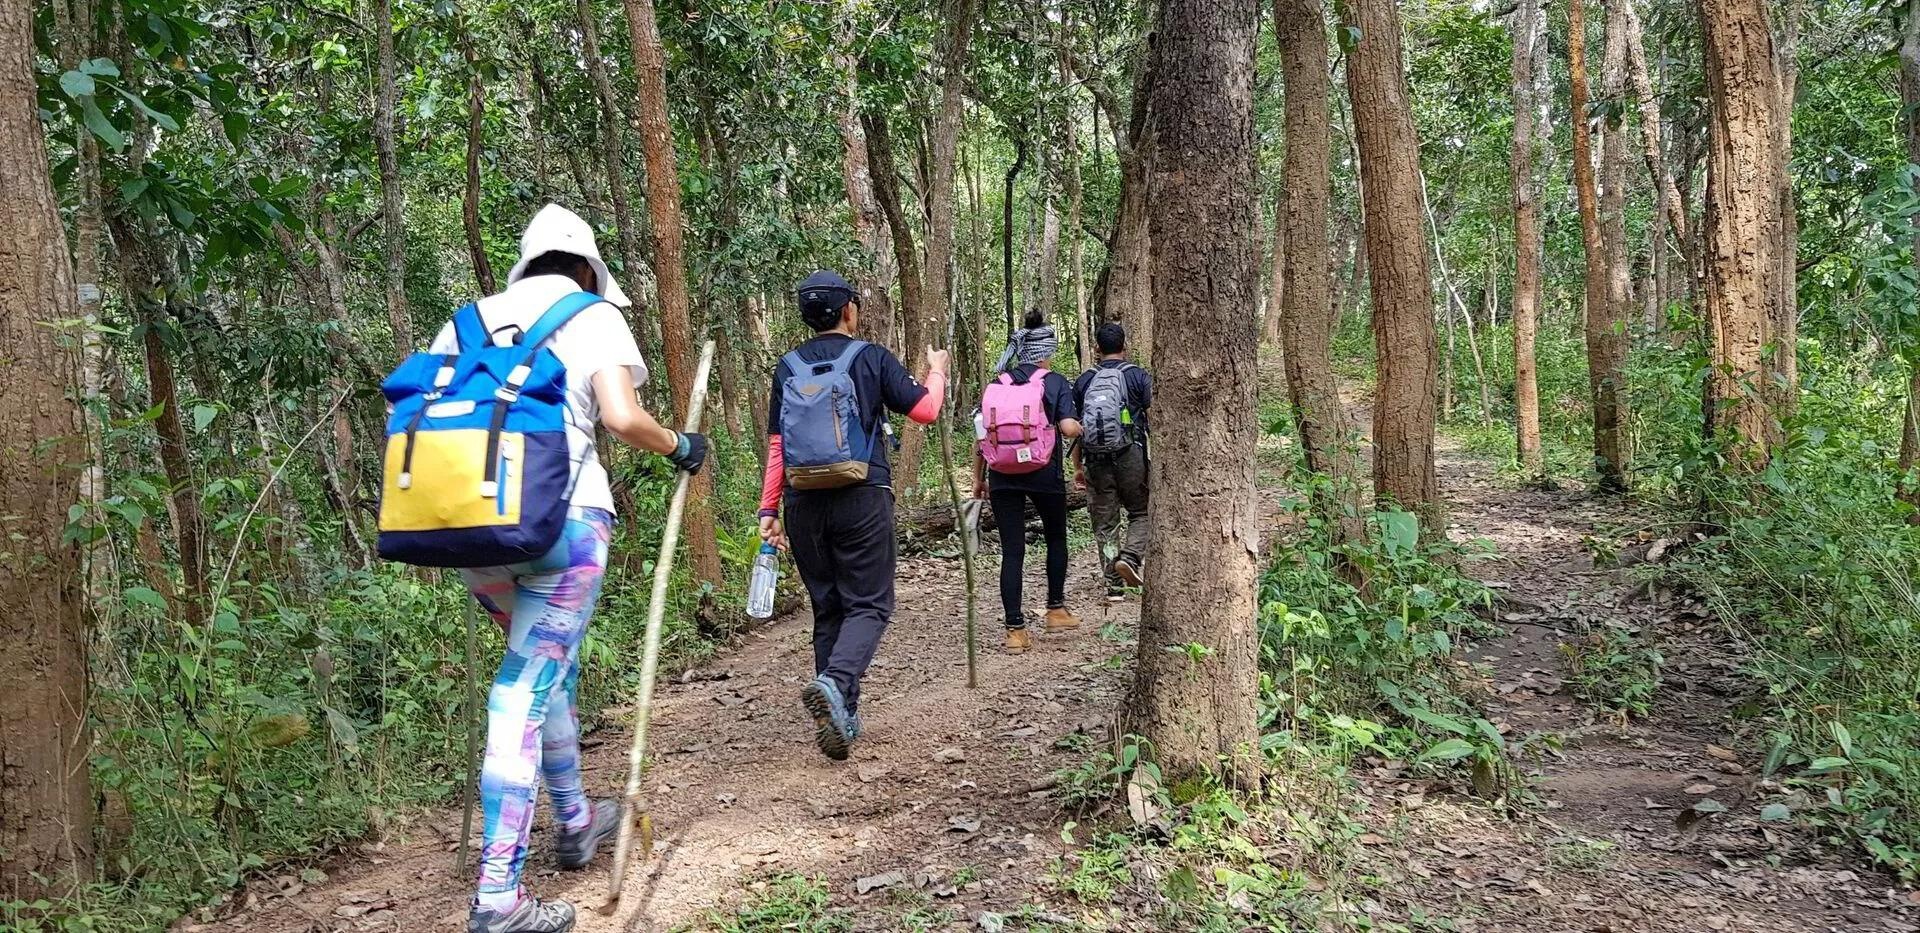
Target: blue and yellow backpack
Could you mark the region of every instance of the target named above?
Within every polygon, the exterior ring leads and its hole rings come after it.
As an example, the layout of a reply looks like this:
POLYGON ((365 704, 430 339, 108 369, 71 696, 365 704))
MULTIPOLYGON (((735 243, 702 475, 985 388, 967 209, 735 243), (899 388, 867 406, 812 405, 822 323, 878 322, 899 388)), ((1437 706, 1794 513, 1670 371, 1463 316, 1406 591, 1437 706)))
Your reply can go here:
POLYGON ((570 502, 574 479, 566 430, 569 416, 565 365, 545 344, 574 316, 604 299, 594 293, 576 292, 561 298, 527 330, 505 343, 496 341, 473 303, 462 307, 452 319, 458 343, 454 354, 414 352, 381 385, 390 406, 379 517, 379 553, 383 559, 430 567, 490 567, 530 561, 546 554, 560 537, 570 502))

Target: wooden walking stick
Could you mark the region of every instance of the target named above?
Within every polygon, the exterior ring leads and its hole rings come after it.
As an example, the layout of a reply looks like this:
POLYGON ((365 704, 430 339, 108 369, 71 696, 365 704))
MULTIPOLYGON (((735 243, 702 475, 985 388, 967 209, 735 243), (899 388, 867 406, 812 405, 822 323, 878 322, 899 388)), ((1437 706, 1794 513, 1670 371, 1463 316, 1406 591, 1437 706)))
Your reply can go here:
MULTIPOLYGON (((953 384, 956 380, 950 375, 948 388, 948 400, 951 410, 939 418, 939 435, 951 506, 954 512, 955 528, 960 534, 966 586, 965 640, 968 672, 967 684, 968 688, 977 688, 977 644, 976 629, 977 607, 975 559, 974 550, 978 532, 970 535, 966 527, 956 479, 952 439, 952 421, 959 410, 958 394, 953 384)), ((957 313, 950 313, 947 346, 952 347, 957 313)))
MULTIPOLYGON (((691 476, 683 473, 678 477, 666 519, 661 546, 656 558, 646 628, 625 791, 621 799, 618 833, 610 879, 609 900, 599 910, 610 915, 620 907, 626 870, 631 855, 636 817, 639 826, 641 862, 651 854, 653 835, 650 815, 642 791, 642 768, 645 757, 667 593, 691 476)), ((705 344, 695 374, 683 431, 690 434, 699 430, 716 343, 710 340, 705 344)))

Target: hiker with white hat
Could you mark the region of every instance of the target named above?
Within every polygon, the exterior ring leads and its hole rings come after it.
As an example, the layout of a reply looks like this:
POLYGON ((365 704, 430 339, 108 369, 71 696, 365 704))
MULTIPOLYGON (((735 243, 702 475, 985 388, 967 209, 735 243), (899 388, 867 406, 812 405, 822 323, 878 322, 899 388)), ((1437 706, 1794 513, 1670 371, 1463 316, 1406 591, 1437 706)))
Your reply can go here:
MULTIPOLYGON (((630 303, 599 254, 591 226, 571 211, 550 203, 534 217, 522 237, 520 258, 509 273, 507 290, 477 301, 478 322, 463 310, 468 336, 503 347, 522 342, 530 332, 551 333, 544 346, 565 366, 566 428, 572 487, 564 531, 545 556, 521 564, 462 570, 470 591, 506 634, 506 653, 489 693, 486 750, 480 784, 484 825, 476 894, 469 917, 468 933, 564 933, 574 926, 574 908, 563 901, 534 899, 520 885, 539 784, 544 776, 556 822, 556 861, 562 869, 583 869, 619 823, 617 802, 587 800, 581 782, 575 702, 578 652, 592 615, 607 561, 615 505, 608 475, 593 450, 596 425, 634 447, 663 455, 680 470, 697 473, 707 456, 707 438, 665 428, 639 404, 636 392, 649 373, 622 308, 630 303), (556 329, 541 317, 572 311, 556 329)), ((455 321, 438 334, 428 353, 457 355, 462 347, 455 321)))

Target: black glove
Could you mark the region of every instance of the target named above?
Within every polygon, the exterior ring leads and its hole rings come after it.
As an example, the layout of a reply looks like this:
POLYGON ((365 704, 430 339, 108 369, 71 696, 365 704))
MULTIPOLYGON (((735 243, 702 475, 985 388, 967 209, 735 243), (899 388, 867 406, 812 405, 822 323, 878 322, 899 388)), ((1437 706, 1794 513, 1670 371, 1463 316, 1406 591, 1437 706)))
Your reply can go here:
POLYGON ((708 454, 709 443, 706 435, 695 433, 679 433, 677 449, 666 458, 678 469, 691 475, 699 472, 703 466, 708 454))

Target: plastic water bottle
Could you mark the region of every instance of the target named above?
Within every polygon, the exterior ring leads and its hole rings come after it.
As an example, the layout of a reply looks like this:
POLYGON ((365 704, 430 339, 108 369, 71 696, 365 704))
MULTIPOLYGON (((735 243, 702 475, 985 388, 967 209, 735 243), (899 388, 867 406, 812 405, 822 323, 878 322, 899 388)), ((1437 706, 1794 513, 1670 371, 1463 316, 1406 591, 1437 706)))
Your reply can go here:
POLYGON ((747 615, 757 619, 772 618, 779 570, 776 550, 771 543, 763 543, 754 562, 747 602, 747 615))

